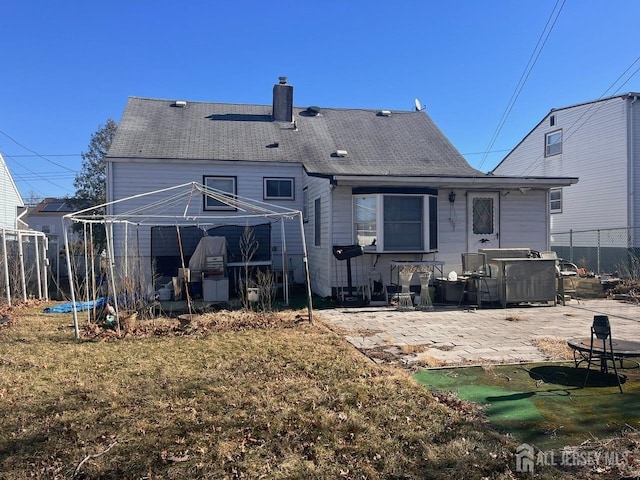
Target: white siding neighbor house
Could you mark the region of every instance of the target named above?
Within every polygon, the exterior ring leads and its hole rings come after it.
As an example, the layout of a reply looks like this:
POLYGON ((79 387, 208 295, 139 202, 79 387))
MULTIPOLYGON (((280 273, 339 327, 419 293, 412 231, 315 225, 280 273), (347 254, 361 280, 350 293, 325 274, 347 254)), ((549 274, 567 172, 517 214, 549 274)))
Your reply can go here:
POLYGON ((499 164, 491 173, 512 176, 523 175, 561 177, 579 177, 579 182, 570 188, 552 188, 549 200, 550 223, 553 249, 576 262, 586 260, 589 268, 594 269, 597 262, 603 270, 615 269, 614 262, 628 249, 637 247, 640 240, 637 229, 640 225, 640 114, 640 93, 629 93, 579 104, 552 109, 499 164), (600 256, 595 260, 598 229, 600 233, 600 256))
MULTIPOLYGON (((488 175, 471 167, 424 111, 401 111, 331 108, 312 106, 294 107, 293 88, 284 77, 273 88, 272 105, 226 104, 130 97, 107 157, 107 198, 109 202, 189 182, 200 182, 233 195, 284 206, 302 212, 312 289, 319 296, 333 296, 345 282, 345 260, 335 252, 342 247, 362 247, 357 262, 361 268, 353 282, 364 285, 367 274, 375 268, 384 283, 391 283, 391 262, 438 260, 444 272, 461 270, 461 253, 491 247, 527 247, 538 251, 549 248, 549 190, 566 187, 578 180, 560 175, 488 175)), ((143 257, 164 275, 175 276, 180 260, 178 251, 168 252, 165 247, 176 241, 154 230, 137 233, 143 257)), ((296 282, 305 282, 301 239, 293 231, 286 233, 287 266, 296 282)), ((199 198, 202 214, 229 215, 224 227, 260 224, 259 219, 241 219, 225 205, 199 198)), ((279 228, 272 228, 262 242, 268 247, 260 253, 271 261, 275 269, 282 268, 279 258, 284 247, 279 228)), ((189 257, 196 242, 183 252, 189 257)), ((109 206, 118 214, 118 202, 109 206)), ((193 218, 194 228, 203 220, 193 218)))
POLYGON ((25 227, 22 223, 20 219, 21 214, 24 213, 24 203, 2 155, 0 153, 0 228, 15 229, 21 229, 25 227))

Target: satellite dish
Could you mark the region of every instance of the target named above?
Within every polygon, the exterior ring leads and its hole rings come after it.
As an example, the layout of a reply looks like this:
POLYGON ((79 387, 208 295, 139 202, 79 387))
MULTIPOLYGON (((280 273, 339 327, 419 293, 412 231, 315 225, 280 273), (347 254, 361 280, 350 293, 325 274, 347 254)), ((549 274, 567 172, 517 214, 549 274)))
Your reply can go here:
POLYGON ((422 107, 420 102, 417 97, 416 99, 415 97, 414 102, 416 112, 417 111, 421 111, 422 109, 422 107))

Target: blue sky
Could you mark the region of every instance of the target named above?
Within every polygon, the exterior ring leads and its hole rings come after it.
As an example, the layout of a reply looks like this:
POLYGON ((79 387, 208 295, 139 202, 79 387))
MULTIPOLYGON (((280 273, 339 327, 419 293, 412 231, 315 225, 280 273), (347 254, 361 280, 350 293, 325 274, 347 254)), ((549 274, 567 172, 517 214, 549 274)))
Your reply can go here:
POLYGON ((137 0, 102 2, 82 1, 4 0, 1 4, 0 149, 23 196, 73 196, 73 177, 81 170, 81 152, 86 151, 91 134, 110 117, 118 122, 129 96, 236 103, 270 104, 272 87, 283 74, 293 86, 295 106, 396 109, 411 110, 417 97, 436 124, 473 166, 487 172, 552 109, 630 91, 640 91, 640 47, 640 32, 634 20, 638 4, 631 0, 473 0, 407 1, 357 0, 289 1, 137 0))

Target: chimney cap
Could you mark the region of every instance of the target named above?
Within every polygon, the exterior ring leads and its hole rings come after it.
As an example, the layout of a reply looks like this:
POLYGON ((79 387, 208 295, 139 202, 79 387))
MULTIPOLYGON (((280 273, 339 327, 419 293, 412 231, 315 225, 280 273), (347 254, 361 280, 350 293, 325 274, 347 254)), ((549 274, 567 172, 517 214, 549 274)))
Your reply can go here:
POLYGON ((279 84, 284 85, 287 83, 287 77, 285 76, 279 76, 279 84))

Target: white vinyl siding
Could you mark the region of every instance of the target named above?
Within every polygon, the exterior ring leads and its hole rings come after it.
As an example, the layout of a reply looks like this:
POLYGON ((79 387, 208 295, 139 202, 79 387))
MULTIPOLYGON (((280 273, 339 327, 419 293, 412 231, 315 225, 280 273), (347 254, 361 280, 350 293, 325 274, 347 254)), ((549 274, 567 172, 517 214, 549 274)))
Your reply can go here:
POLYGON ((566 232, 570 230, 581 230, 625 227, 628 223, 627 216, 629 200, 628 173, 628 149, 625 101, 619 97, 603 101, 555 110, 555 126, 550 128, 548 118, 541 122, 502 162, 494 171, 498 175, 523 176, 578 177, 578 183, 562 189, 562 213, 551 214, 551 232, 566 232), (548 158, 544 156, 543 148, 546 134, 557 131, 560 127, 563 133, 562 153, 548 158))
MULTIPOLYGON (((127 160, 119 162, 111 162, 108 167, 112 180, 109 185, 109 201, 191 182, 201 183, 204 176, 237 177, 237 195, 262 201, 263 178, 273 176, 297 179, 295 199, 302 199, 302 170, 299 164, 280 165, 252 162, 235 163, 207 161, 182 161, 178 162, 155 160, 153 164, 154 175, 149 175, 150 166, 149 161, 141 162, 127 160)), ((302 241, 299 222, 285 221, 286 250, 297 281, 302 281, 304 272, 302 264, 302 241)), ((217 226, 224 222, 220 217, 230 216, 229 225, 252 225, 269 222, 265 217, 238 218, 238 211, 203 211, 203 199, 198 195, 192 202, 198 202, 203 216, 192 223, 202 226, 217 226), (216 219, 207 223, 206 215, 215 215, 216 219)), ((150 227, 142 227, 138 229, 130 227, 128 239, 136 238, 135 244, 140 244, 140 255, 144 258, 150 258, 150 227)), ((280 265, 283 245, 280 225, 275 223, 271 230, 274 269, 280 265)), ((123 252, 124 234, 123 229, 116 229, 114 243, 117 251, 123 252)), ((302 205, 295 202, 274 200, 268 202, 289 208, 302 209, 302 205)), ((125 209, 139 208, 153 202, 153 197, 141 197, 135 207, 130 203, 125 209)), ((181 215, 184 208, 183 204, 173 206, 163 213, 181 215)), ((117 208, 125 208, 116 203, 112 208, 114 213, 121 213, 117 208)))
POLYGON ((18 213, 17 210, 18 206, 24 206, 21 196, 15 184, 7 166, 1 154, 0 156, 0 193, 2 200, 0 203, 0 227, 13 229, 17 228, 16 222, 18 213))
POLYGON ((306 194, 309 199, 309 221, 304 223, 305 233, 307 240, 310 273, 312 290, 320 296, 330 296, 335 262, 331 248, 332 240, 330 236, 330 230, 337 219, 331 210, 331 188, 328 179, 313 177, 304 178, 306 194), (313 213, 314 199, 321 199, 321 209, 327 219, 321 223, 321 247, 313 246, 315 233, 314 228, 313 213))

